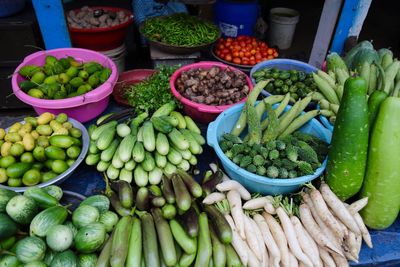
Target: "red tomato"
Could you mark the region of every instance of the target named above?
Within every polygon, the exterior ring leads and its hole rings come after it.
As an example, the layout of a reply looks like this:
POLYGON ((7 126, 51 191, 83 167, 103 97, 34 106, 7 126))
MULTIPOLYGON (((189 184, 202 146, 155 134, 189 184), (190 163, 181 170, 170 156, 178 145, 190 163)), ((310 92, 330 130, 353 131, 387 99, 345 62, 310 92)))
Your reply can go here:
POLYGON ((226 42, 232 42, 234 40, 230 37, 229 36, 226 40, 226 42))
POLYGON ((229 53, 229 50, 228 49, 224 49, 223 48, 222 53, 227 54, 229 53))
POLYGON ((248 58, 252 57, 251 56, 251 53, 246 51, 244 55, 248 58))
POLYGON ((253 55, 257 54, 256 53, 256 50, 254 49, 253 49, 249 52, 253 55))
POLYGON ((261 54, 263 57, 267 57, 268 55, 269 54, 265 51, 262 51, 261 54))
POLYGON ((256 63, 254 60, 250 60, 249 63, 251 65, 255 65, 256 63))
POLYGON ((239 57, 243 58, 244 56, 244 52, 242 51, 239 52, 239 57))
POLYGON ((226 47, 222 44, 219 44, 218 47, 219 50, 222 50, 226 47))
POLYGON ((241 41, 240 44, 241 47, 244 48, 246 47, 246 43, 243 41, 241 41))
POLYGON ((243 60, 242 61, 242 65, 249 65, 249 61, 245 60, 247 61, 243 60))
POLYGON ((250 59, 250 61, 255 61, 255 57, 253 56, 251 56, 250 59))
POLYGON ((264 57, 263 56, 262 61, 268 60, 268 58, 266 57, 264 57))
POLYGON ((256 53, 255 58, 256 60, 260 60, 262 58, 261 54, 257 53, 259 54, 256 53))
POLYGON ((233 61, 232 60, 232 56, 229 54, 225 56, 225 60, 229 62, 233 61))
POLYGON ((278 57, 278 52, 275 51, 273 54, 273 55, 275 58, 278 57))
POLYGON ((234 58, 233 59, 233 63, 237 64, 241 64, 241 59, 237 57, 236 57, 234 58))
POLYGON ((274 49, 270 48, 268 48, 267 51, 268 55, 272 55, 274 53, 274 49))
POLYGON ((269 59, 273 59, 274 57, 272 55, 268 55, 267 59, 268 58, 269 59))
POLYGON ((232 53, 233 57, 237 58, 240 57, 239 52, 237 51, 235 51, 232 53))
POLYGON ((263 61, 262 59, 257 59, 256 62, 257 64, 263 61))

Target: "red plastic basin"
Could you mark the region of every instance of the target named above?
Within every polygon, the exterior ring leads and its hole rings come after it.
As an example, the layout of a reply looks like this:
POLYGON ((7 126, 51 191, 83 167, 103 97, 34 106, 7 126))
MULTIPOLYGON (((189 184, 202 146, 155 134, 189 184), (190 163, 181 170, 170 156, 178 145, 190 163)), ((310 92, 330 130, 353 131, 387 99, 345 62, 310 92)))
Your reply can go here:
MULTIPOLYGON (((133 17, 132 12, 126 9, 114 7, 98 6, 94 6, 90 8, 97 9, 102 9, 106 11, 116 12, 120 11, 124 11, 127 16, 129 16, 129 20, 121 24, 115 26, 104 28, 86 29, 82 29, 74 28, 68 25, 71 40, 74 47, 77 47, 89 49, 97 51, 104 51, 114 49, 120 46, 124 42, 127 32, 128 27, 133 21, 133 17)), ((74 12, 81 10, 79 9, 75 9, 74 12)))

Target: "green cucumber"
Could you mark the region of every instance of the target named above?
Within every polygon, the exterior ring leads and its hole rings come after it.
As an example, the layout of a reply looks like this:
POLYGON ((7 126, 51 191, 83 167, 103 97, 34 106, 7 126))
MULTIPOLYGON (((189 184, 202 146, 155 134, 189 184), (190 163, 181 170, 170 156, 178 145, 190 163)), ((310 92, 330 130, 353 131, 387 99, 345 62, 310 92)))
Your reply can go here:
POLYGON ((155 162, 157 166, 158 167, 160 168, 164 168, 165 167, 167 163, 167 159, 166 156, 159 154, 156 150, 155 155, 155 162))
POLYGON ((143 161, 145 157, 145 153, 143 143, 139 141, 138 140, 135 144, 135 145, 132 152, 132 157, 135 162, 139 163, 143 161))
POLYGON ((399 119, 400 113, 400 99, 393 97, 389 97, 382 102, 381 106, 371 133, 368 159, 365 178, 361 193, 361 197, 368 197, 368 205, 360 212, 366 225, 373 229, 384 229, 390 226, 396 219, 398 215, 400 207, 400 195, 398 194, 400 189, 400 166, 397 161, 400 155, 400 123, 399 119))
POLYGON ((119 140, 118 139, 114 139, 108 148, 102 151, 100 155, 100 159, 105 162, 111 161, 112 158, 116 152, 119 144, 119 140))
POLYGON ((111 121, 94 129, 90 137, 91 139, 96 141, 105 130, 111 128, 115 128, 117 126, 118 122, 116 121, 111 121))
POLYGON ((30 225, 30 234, 42 237, 46 236, 47 232, 51 226, 61 224, 64 222, 68 215, 67 209, 63 207, 59 206, 54 206, 42 211, 34 217, 30 225))
POLYGON ((146 186, 148 182, 148 172, 147 172, 143 169, 141 165, 139 165, 135 168, 134 173, 134 180, 136 185, 141 187, 142 186, 146 186))
POLYGON ((194 121, 193 122, 192 118, 188 116, 184 116, 184 117, 186 124, 186 128, 191 131, 195 132, 199 134, 201 134, 201 131, 194 121))
POLYGON ((132 152, 136 141, 136 137, 132 135, 128 135, 124 137, 120 144, 118 149, 119 157, 123 163, 127 162, 131 159, 132 155, 132 152))
POLYGON ((151 153, 146 151, 145 155, 145 159, 144 160, 141 164, 142 168, 147 172, 148 172, 152 171, 155 167, 155 161, 151 153))
POLYGON ((183 134, 176 129, 174 128, 168 135, 169 139, 173 145, 174 145, 179 149, 184 150, 189 149, 189 143, 185 137, 184 138, 183 134))
POLYGON ((174 101, 169 101, 169 102, 163 105, 159 108, 153 113, 152 118, 156 117, 165 116, 169 115, 174 109, 175 109, 176 105, 174 101))
POLYGON ((366 98, 367 89, 365 81, 361 78, 348 78, 345 84, 344 92, 340 107, 338 112, 332 137, 331 146, 328 156, 327 171, 327 182, 333 191, 340 199, 345 200, 358 193, 362 185, 364 177, 367 159, 368 141, 369 134, 367 96, 366 98))
POLYGON ((151 117, 151 121, 155 129, 160 132, 167 134, 172 131, 172 130, 174 127, 168 121, 164 120, 161 118, 157 117, 153 117, 152 119, 151 117))
POLYGON ((36 202, 34 200, 23 195, 17 195, 10 199, 11 200, 7 203, 6 210, 7 214, 16 222, 20 224, 29 224, 38 212, 38 206, 36 202))
POLYGON ((201 150, 201 145, 198 143, 189 130, 183 129, 180 130, 183 135, 187 140, 189 143, 189 149, 192 154, 200 154, 201 150))
POLYGON ((178 152, 178 151, 171 147, 169 150, 169 152, 167 156, 167 158, 172 164, 177 165, 182 161, 182 157, 181 153, 178 152))
POLYGON ((96 142, 96 145, 99 150, 104 150, 108 148, 114 139, 116 133, 116 129, 113 127, 111 127, 104 130, 99 137, 96 142))
POLYGON ((171 117, 175 118, 178 122, 177 128, 182 129, 186 128, 186 122, 182 114, 177 111, 172 111, 170 114, 171 117))
POLYGON ((169 150, 169 143, 166 135, 160 132, 157 134, 156 143, 156 149, 159 154, 162 155, 166 156, 168 154, 169 150))
POLYGON ((45 209, 50 207, 55 206, 58 204, 58 200, 46 192, 44 189, 36 187, 30 187, 24 192, 24 196, 25 196, 34 200, 39 206, 40 207, 45 209))
POLYGON ((150 152, 154 151, 156 146, 155 144, 156 142, 153 124, 152 125, 151 121, 145 121, 143 125, 143 137, 142 135, 143 140, 143 144, 145 149, 150 152))

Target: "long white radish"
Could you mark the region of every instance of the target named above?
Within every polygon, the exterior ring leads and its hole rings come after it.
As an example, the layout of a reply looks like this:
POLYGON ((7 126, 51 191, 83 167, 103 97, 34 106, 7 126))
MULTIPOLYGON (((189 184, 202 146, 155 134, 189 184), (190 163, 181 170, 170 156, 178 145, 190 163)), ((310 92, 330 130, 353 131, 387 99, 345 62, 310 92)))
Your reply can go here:
POLYGON ((261 236, 257 236, 256 232, 255 232, 251 221, 249 217, 245 215, 244 218, 244 226, 246 237, 246 241, 251 250, 252 250, 254 254, 260 262, 262 259, 262 251, 260 246, 258 240, 260 237, 261 236))
POLYGON ((365 225, 361 216, 359 213, 355 213, 353 216, 359 227, 361 231, 362 235, 362 237, 369 248, 372 248, 373 246, 372 242, 371 237, 367 228, 365 225))
POLYGON ((322 220, 329 228, 331 228, 335 235, 339 237, 339 240, 343 240, 346 234, 338 223, 336 219, 334 217, 330 212, 320 192, 316 189, 312 189, 310 193, 310 196, 314 205, 314 207, 322 220))
POLYGON ((260 267, 260 262, 254 254, 253 252, 247 244, 246 245, 246 249, 249 256, 248 265, 250 267, 260 267))
POLYGON ((324 267, 336 267, 335 261, 333 259, 329 253, 324 249, 320 247, 319 246, 319 251, 322 262, 323 260, 324 267))
POLYGON ((232 190, 227 193, 227 198, 230 208, 232 217, 235 223, 236 228, 242 239, 246 239, 244 228, 244 216, 245 216, 242 209, 242 204, 240 195, 236 190, 232 190))
POLYGON ((353 217, 350 212, 346 209, 344 203, 334 194, 326 183, 322 183, 320 187, 320 191, 322 196, 326 203, 334 213, 341 221, 343 223, 353 232, 356 234, 360 234, 361 233, 359 228, 353 217))
POLYGON ((262 237, 262 233, 256 222, 255 222, 253 218, 249 217, 248 217, 252 227, 255 230, 253 231, 257 237, 258 244, 260 249, 262 253, 262 261, 263 265, 268 264, 269 258, 267 257, 269 257, 266 246, 265 245, 262 237))
POLYGON ((277 221, 269 214, 265 212, 263 212, 263 216, 266 222, 267 223, 273 237, 280 251, 282 266, 286 267, 290 266, 289 251, 287 241, 284 233, 283 230, 277 221))
POLYGON ((314 239, 313 239, 304 227, 305 226, 301 225, 303 229, 304 233, 308 240, 310 245, 311 246, 318 257, 318 262, 317 266, 323 266, 323 263, 321 258, 320 255, 318 246, 314 239))
POLYGON ((295 257, 291 251, 289 251, 289 261, 290 267, 299 267, 299 264, 297 258, 295 257))
POLYGON ((257 197, 259 198, 254 198, 247 201, 243 204, 243 209, 250 210, 262 209, 267 203, 271 203, 271 202, 268 198, 264 197, 257 197))
MULTIPOLYGON (((209 165, 211 169, 214 173, 217 172, 218 168, 218 166, 214 163, 210 163, 209 165)), ((226 181, 231 180, 221 169, 219 169, 221 172, 223 176, 222 177, 222 181, 226 181)))
POLYGON ((218 192, 213 192, 205 197, 202 202, 204 204, 210 205, 221 201, 225 199, 225 194, 218 192))
POLYGON ((299 208, 300 212, 300 218, 303 225, 307 231, 318 245, 330 251, 338 253, 342 255, 343 255, 339 248, 336 247, 325 235, 322 231, 319 225, 317 224, 312 215, 309 207, 305 204, 301 204, 299 208))
POLYGON ((268 213, 274 215, 276 214, 276 210, 274 206, 272 206, 274 205, 270 203, 266 203, 265 207, 264 205, 264 210, 268 213))
POLYGON ((350 231, 348 235, 347 235, 345 239, 345 243, 349 249, 349 253, 351 254, 352 258, 351 260, 355 260, 358 261, 358 256, 359 258, 358 251, 358 247, 356 238, 356 234, 350 231))
POLYGON ((297 239, 293 224, 292 223, 289 217, 286 213, 282 207, 278 207, 276 210, 287 240, 289 247, 291 251, 298 260, 302 262, 307 266, 311 267, 314 265, 313 264, 306 254, 303 252, 297 239))
POLYGON ((335 262, 335 264, 339 267, 348 267, 349 265, 349 264, 346 258, 343 257, 336 254, 331 254, 332 257, 335 262))
POLYGON ((336 248, 336 252, 340 251, 340 255, 344 255, 341 248, 342 247, 343 239, 341 241, 338 236, 336 236, 330 228, 323 222, 315 208, 312 200, 309 194, 302 194, 303 200, 309 208, 313 217, 315 221, 319 226, 321 230, 321 231, 327 238, 332 245, 336 248))
POLYGON ((263 217, 259 214, 255 214, 253 217, 254 220, 257 224, 262 234, 263 239, 266 246, 268 248, 270 259, 273 258, 271 266, 279 267, 279 263, 281 259, 281 257, 279 249, 268 227, 268 225, 263 217))
POLYGON ((244 266, 247 266, 249 258, 249 256, 247 250, 247 246, 246 242, 242 240, 236 229, 235 224, 232 218, 229 214, 225 214, 225 217, 232 230, 232 241, 231 243, 236 252, 241 260, 244 266))
POLYGON ((357 235, 356 238, 356 252, 358 256, 361 250, 362 245, 362 241, 363 239, 361 235, 357 235))
POLYGON ((234 180, 228 180, 230 181, 225 181, 221 183, 216 185, 216 189, 221 192, 224 192, 234 190, 238 191, 240 195, 243 200, 250 200, 251 198, 251 196, 249 192, 238 182, 234 180))
POLYGON ((294 228, 297 240, 298 240, 300 247, 304 253, 308 256, 312 263, 315 267, 322 267, 322 265, 320 265, 320 261, 318 249, 315 244, 316 243, 312 244, 309 240, 306 234, 305 230, 301 224, 300 220, 295 216, 291 216, 290 219, 294 228))
POLYGON ((352 214, 358 213, 361 210, 368 204, 368 197, 364 197, 350 204, 348 208, 349 212, 352 214))

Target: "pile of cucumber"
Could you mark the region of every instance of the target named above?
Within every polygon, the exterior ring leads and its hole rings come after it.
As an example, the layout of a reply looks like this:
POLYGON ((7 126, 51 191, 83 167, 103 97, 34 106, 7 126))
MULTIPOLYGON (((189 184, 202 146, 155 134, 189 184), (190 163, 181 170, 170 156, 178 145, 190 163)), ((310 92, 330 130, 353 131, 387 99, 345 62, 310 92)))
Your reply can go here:
POLYGON ((214 190, 216 185, 222 180, 223 174, 218 170, 214 173, 210 173, 202 186, 195 181, 192 176, 182 170, 178 169, 170 178, 163 176, 162 185, 149 185, 145 187, 132 186, 124 180, 111 181, 106 178, 106 193, 114 210, 121 216, 111 236, 102 250, 96 266, 125 266, 129 267, 146 266, 158 267, 163 266, 179 266, 183 267, 192 266, 198 267, 209 266, 210 261, 215 266, 242 266, 240 259, 231 245, 232 239, 232 232, 228 223, 216 207, 201 204, 202 196, 214 190))
POLYGON ((63 190, 54 184, 45 188, 31 187, 21 195, 9 190, 0 188, 0 250, 0 266, 22 266, 40 267, 45 266, 62 267, 95 266, 98 258, 98 251, 102 248, 110 233, 119 220, 117 214, 109 210, 110 203, 107 197, 100 195, 91 196, 80 203, 78 207, 72 213, 59 203, 63 195, 63 190))
POLYGON ((69 122, 66 114, 62 113, 56 116, 53 114, 46 112, 37 117, 26 117, 23 122, 14 123, 7 131, 0 128, 0 143, 1 147, 0 166, 0 184, 5 184, 12 187, 31 186, 51 180, 67 170, 74 163, 81 153, 82 145, 81 137, 83 132, 80 129, 76 128, 69 122))
POLYGON ((108 178, 114 180, 118 179, 132 182, 138 186, 146 186, 148 183, 156 185, 160 183, 163 174, 169 176, 173 174, 177 168, 187 171, 193 166, 197 164, 197 155, 202 153, 202 145, 206 142, 201 135, 200 130, 191 118, 183 115, 175 110, 175 102, 170 102, 160 107, 150 118, 148 113, 143 113, 133 118, 120 122, 116 120, 112 120, 100 126, 92 125, 88 129, 91 140, 89 150, 89 154, 86 159, 87 165, 96 165, 99 172, 105 172, 108 178))
POLYGON ((313 92, 313 99, 319 102, 323 115, 328 118, 331 124, 334 125, 338 111, 342 98, 345 81, 351 76, 357 76, 365 79, 367 90, 367 95, 369 96, 368 105, 371 108, 369 121, 372 122, 378 112, 377 105, 390 95, 398 97, 400 90, 400 62, 393 56, 393 52, 385 48, 375 50, 371 42, 367 41, 362 41, 351 50, 342 58, 336 53, 332 53, 327 56, 327 72, 319 71, 313 75, 315 83, 318 85, 319 92, 313 92))
POLYGON ((24 66, 17 72, 26 79, 19 84, 20 89, 32 97, 46 99, 61 99, 73 97, 84 94, 98 87, 108 80, 111 74, 111 69, 104 67, 99 63, 93 61, 84 63, 72 57, 62 58, 58 59, 50 54, 45 57, 45 63, 43 66, 31 65, 24 66))

